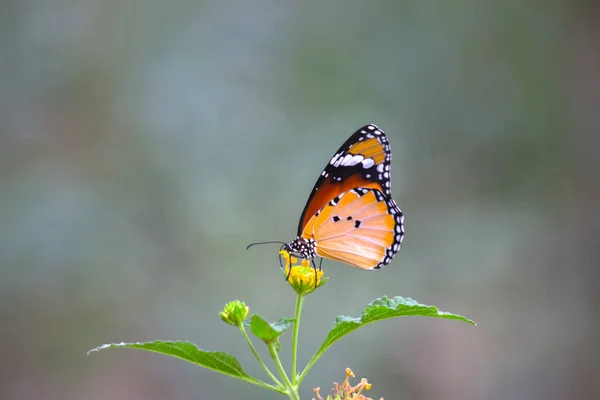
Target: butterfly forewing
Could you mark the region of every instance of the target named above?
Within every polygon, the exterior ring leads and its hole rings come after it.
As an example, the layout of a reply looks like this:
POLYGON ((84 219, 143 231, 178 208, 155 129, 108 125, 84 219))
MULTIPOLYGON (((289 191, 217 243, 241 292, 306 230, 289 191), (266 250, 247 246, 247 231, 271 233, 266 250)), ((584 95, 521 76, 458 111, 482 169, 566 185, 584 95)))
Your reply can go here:
POLYGON ((376 189, 387 196, 391 196, 390 189, 390 178, 391 150, 385 133, 373 124, 368 124, 356 131, 338 150, 330 160, 315 185, 300 218, 298 229, 298 236, 302 233, 309 220, 325 205, 331 200, 352 189, 360 187, 376 189))

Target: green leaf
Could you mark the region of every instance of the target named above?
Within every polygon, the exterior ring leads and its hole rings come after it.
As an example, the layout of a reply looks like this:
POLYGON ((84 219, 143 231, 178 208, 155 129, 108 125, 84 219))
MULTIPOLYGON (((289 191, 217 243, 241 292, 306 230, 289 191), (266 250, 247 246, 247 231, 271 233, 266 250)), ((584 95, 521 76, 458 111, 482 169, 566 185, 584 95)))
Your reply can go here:
POLYGON ((260 338, 262 340, 266 342, 271 342, 277 340, 290 326, 294 319, 287 318, 283 318, 275 322, 271 323, 261 317, 257 314, 253 314, 249 325, 253 334, 260 338))
POLYGON ((209 352, 198 349, 193 343, 181 341, 172 342, 154 341, 156 342, 134 343, 119 343, 105 344, 89 351, 88 354, 93 352, 111 348, 128 348, 144 350, 159 353, 178 358, 215 371, 253 383, 258 383, 258 380, 248 375, 242 368, 237 359, 229 354, 222 352, 209 352))
POLYGON ((325 341, 317 353, 322 353, 334 343, 342 337, 355 330, 363 326, 376 321, 392 318, 406 316, 422 316, 457 320, 469 323, 475 325, 473 321, 462 316, 446 312, 440 311, 434 306, 423 305, 409 298, 405 298, 398 296, 390 299, 385 296, 369 303, 359 318, 354 318, 346 316, 338 316, 335 321, 325 341))
POLYGON ((406 316, 422 316, 463 321, 475 325, 473 321, 462 316, 446 312, 440 311, 434 306, 423 305, 409 298, 397 297, 390 299, 385 296, 370 302, 363 311, 361 316, 356 318, 345 316, 338 316, 330 330, 329 334, 320 348, 309 362, 302 374, 302 379, 311 367, 330 346, 344 336, 361 327, 376 321, 392 318, 406 316))

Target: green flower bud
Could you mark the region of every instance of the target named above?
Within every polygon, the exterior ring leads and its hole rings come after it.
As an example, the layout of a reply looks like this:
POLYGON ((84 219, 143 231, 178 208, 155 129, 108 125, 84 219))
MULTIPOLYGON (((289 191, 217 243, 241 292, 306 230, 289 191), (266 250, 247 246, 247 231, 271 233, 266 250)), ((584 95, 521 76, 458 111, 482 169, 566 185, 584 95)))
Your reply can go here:
POLYGON ((222 311, 219 314, 220 318, 225 322, 231 325, 236 326, 240 326, 244 322, 248 315, 249 311, 249 307, 244 304, 246 303, 236 300, 226 304, 222 311))

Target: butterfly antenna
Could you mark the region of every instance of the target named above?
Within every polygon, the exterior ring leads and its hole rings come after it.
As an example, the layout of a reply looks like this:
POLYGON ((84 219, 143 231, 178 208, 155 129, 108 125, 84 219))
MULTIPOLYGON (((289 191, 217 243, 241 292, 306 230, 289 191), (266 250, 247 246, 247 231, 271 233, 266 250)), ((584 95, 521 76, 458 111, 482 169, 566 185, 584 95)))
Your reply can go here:
POLYGON ((247 246, 247 250, 248 249, 256 245, 269 244, 273 244, 278 243, 276 244, 281 244, 285 245, 287 243, 280 241, 266 241, 264 242, 258 242, 252 243, 247 246))

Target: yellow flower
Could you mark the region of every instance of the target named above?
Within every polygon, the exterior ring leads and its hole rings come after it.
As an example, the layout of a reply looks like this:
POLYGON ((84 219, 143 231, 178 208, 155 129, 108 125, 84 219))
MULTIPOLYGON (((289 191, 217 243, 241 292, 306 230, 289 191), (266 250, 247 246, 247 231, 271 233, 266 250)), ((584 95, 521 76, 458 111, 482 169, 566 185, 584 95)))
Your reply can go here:
POLYGON ((324 278, 324 271, 313 268, 309 260, 303 259, 300 264, 297 264, 298 260, 297 258, 292 256, 285 250, 281 250, 280 253, 285 261, 285 265, 283 272, 292 288, 300 295, 307 295, 325 283, 328 278, 324 278))
MULTIPOLYGON (((330 396, 327 396, 327 400, 373 400, 365 396, 361 393, 363 390, 370 390, 372 385, 368 382, 366 378, 362 378, 359 384, 352 386, 349 382, 350 377, 354 378, 355 376, 350 368, 346 368, 346 377, 342 385, 335 383, 330 396)), ((320 388, 315 388, 314 390, 318 400, 323 400, 319 393, 320 388)))

